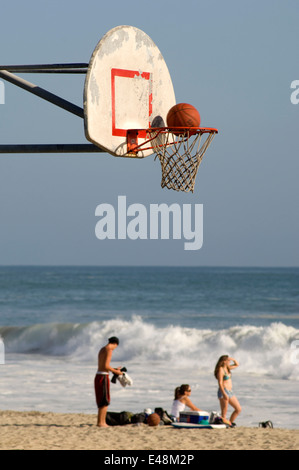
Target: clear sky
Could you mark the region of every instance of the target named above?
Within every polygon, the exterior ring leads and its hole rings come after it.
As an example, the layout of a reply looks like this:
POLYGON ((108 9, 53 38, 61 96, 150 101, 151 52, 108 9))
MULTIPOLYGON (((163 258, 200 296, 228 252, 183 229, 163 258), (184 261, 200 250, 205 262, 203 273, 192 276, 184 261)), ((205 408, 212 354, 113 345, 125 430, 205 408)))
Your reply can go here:
MULTIPOLYGON (((299 106, 291 103, 291 82, 299 79, 298 30, 299 5, 297 0, 252 0, 248 2, 237 0, 189 0, 115 1, 87 0, 11 0, 1 5, 0 64, 22 64, 72 62, 88 62, 96 44, 109 29, 122 24, 134 25, 146 32, 159 47, 166 61, 172 76, 177 102, 190 102, 200 110, 203 125, 217 127, 219 131, 200 169, 194 194, 179 193, 160 188, 160 164, 151 157, 141 161, 125 161, 105 154, 91 155, 0 155, 0 264, 117 265, 152 265, 299 266, 299 219, 298 214, 299 192, 299 139, 298 134, 299 106), (116 204, 119 195, 126 195, 129 204, 138 203, 148 206, 153 203, 204 204, 204 244, 200 251, 183 251, 183 240, 98 240, 95 236, 95 208, 102 203, 116 204)), ((0 144, 31 143, 85 143, 83 121, 5 82, 5 104, 0 104, 0 144)), ((85 76, 27 75, 24 77, 81 106, 85 76)))

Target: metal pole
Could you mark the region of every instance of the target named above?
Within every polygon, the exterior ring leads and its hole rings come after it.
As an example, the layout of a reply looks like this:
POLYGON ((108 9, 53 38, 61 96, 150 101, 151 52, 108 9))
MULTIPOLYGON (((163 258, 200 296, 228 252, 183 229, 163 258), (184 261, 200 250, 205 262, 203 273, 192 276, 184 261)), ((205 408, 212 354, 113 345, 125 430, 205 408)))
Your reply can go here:
POLYGON ((16 72, 21 73, 77 73, 86 74, 89 64, 85 63, 71 63, 69 64, 52 64, 30 65, 0 65, 0 70, 3 70, 14 73, 16 72))
POLYGON ((0 77, 9 82, 53 104, 65 110, 82 118, 84 118, 84 110, 78 106, 71 103, 51 93, 46 90, 19 77, 9 72, 0 69, 0 77))
POLYGON ((22 145, 19 144, 15 145, 0 145, 0 154, 34 154, 57 153, 103 153, 104 150, 92 144, 46 144, 22 145))

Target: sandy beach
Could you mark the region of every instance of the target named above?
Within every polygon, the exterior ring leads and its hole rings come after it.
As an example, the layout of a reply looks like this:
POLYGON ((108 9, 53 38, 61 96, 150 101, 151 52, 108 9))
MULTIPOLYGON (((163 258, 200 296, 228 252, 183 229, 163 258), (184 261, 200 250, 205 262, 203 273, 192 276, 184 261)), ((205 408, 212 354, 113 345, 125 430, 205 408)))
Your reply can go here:
POLYGON ((112 427, 100 430, 96 425, 96 415, 29 412, 0 411, 0 450, 175 450, 295 450, 299 450, 299 430, 250 428, 240 427, 234 429, 218 430, 183 430, 175 429, 171 426, 150 427, 144 424, 112 427))

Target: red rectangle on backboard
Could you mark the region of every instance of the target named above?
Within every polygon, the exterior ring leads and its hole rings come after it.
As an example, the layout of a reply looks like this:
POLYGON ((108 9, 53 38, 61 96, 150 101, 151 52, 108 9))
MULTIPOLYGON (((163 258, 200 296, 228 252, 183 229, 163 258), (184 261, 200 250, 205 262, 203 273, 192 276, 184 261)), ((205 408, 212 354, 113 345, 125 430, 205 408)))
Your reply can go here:
MULTIPOLYGON (((152 93, 151 74, 148 72, 142 72, 130 70, 120 69, 111 69, 111 84, 112 118, 112 136, 121 136, 126 137, 127 133, 127 128, 121 128, 117 127, 116 118, 116 105, 117 107, 116 98, 116 77, 124 78, 129 79, 133 79, 138 77, 149 82, 148 91, 149 89, 148 98, 148 122, 146 123, 146 127, 150 127, 150 120, 152 113, 152 93)), ((140 134, 140 137, 145 137, 145 132, 143 136, 140 134)))

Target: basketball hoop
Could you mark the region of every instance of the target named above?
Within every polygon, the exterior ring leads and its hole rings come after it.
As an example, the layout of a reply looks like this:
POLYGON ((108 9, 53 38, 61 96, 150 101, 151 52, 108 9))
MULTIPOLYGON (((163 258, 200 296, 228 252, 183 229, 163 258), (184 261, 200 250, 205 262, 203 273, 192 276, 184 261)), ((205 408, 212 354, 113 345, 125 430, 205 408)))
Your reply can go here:
POLYGON ((143 158, 142 153, 145 150, 152 149, 160 161, 162 170, 162 177, 161 186, 178 191, 190 192, 194 192, 195 181, 199 167, 204 155, 218 131, 217 129, 211 128, 170 128, 162 127, 160 128, 150 128, 146 130, 129 130, 127 133, 127 155, 138 158, 143 158), (146 139, 140 144, 138 144, 138 138, 146 139))

